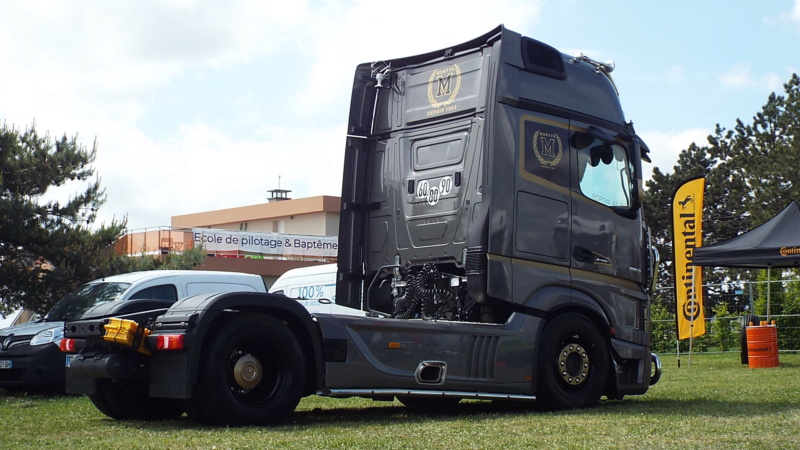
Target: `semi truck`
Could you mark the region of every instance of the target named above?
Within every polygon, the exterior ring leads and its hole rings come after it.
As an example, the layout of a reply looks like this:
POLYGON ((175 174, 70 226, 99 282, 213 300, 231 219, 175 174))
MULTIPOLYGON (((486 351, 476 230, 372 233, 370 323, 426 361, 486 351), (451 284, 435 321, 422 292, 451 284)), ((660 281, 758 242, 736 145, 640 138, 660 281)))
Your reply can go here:
POLYGON ((89 395, 114 418, 163 419, 185 413, 203 423, 224 425, 271 424, 287 419, 306 395, 397 400, 410 408, 449 408, 463 399, 529 402, 543 410, 591 407, 601 400, 643 394, 661 377, 660 361, 650 350, 650 296, 659 262, 642 215, 642 161, 649 161, 649 150, 624 115, 611 73, 615 65, 572 55, 500 26, 485 35, 440 51, 358 65, 354 75, 344 158, 335 303, 365 314, 309 313, 301 304, 283 295, 264 293, 227 293, 190 296, 165 309, 66 324, 63 349, 71 354, 67 391, 89 395))

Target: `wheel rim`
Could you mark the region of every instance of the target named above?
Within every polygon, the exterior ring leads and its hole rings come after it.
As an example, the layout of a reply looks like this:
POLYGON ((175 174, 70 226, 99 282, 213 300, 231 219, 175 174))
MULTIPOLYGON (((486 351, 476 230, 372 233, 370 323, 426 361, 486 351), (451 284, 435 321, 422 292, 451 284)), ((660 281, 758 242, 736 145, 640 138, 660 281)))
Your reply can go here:
POLYGON ((589 375, 590 363, 589 356, 585 348, 581 345, 577 343, 568 343, 562 348, 558 354, 557 363, 557 371, 562 381, 568 385, 573 386, 579 386, 583 384, 589 375))
POLYGON ((233 350, 229 358, 226 371, 228 375, 228 388, 237 400, 243 404, 254 406, 268 402, 280 388, 281 384, 285 382, 285 372, 280 370, 280 359, 273 349, 263 343, 249 341, 244 343, 233 350))
POLYGON ((235 362, 233 372, 234 370, 234 380, 239 386, 245 389, 252 389, 258 385, 261 381, 263 376, 261 363, 251 355, 244 355, 235 362))

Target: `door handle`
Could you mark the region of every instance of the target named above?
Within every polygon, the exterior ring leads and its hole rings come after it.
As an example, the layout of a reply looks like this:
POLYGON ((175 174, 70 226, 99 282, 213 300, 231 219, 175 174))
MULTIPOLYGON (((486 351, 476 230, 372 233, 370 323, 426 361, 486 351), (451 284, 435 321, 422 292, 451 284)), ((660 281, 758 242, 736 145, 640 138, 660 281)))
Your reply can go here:
POLYGON ((583 247, 578 246, 573 249, 573 257, 577 260, 581 262, 590 263, 594 263, 596 260, 596 255, 592 251, 588 249, 583 247))

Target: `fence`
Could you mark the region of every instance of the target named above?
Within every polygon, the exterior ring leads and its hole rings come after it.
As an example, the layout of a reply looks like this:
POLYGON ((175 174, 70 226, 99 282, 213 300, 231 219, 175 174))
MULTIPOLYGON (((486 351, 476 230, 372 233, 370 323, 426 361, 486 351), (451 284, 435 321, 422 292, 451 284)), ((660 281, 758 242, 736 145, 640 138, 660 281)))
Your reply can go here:
MULTIPOLYGON (((706 319, 706 335, 692 339, 692 352, 740 352, 743 323, 745 316, 729 316, 725 317, 706 319)), ((800 351, 800 314, 770 316, 770 322, 775 321, 778 332, 778 346, 780 352, 800 351)), ((676 340, 676 324, 675 319, 659 319, 652 321, 652 327, 651 350, 660 353, 676 353, 678 344, 676 340)), ((689 339, 680 341, 680 352, 686 354, 689 350, 689 339)))
MULTIPOLYGON (((706 335, 692 339, 692 351, 711 352, 741 351, 741 339, 745 318, 754 313, 761 320, 774 321, 778 329, 778 344, 780 352, 800 351, 800 282, 795 271, 780 271, 774 269, 768 278, 765 270, 751 275, 757 281, 740 281, 728 283, 703 285, 704 307, 706 326, 706 335), (781 279, 790 275, 793 279, 781 279)), ((674 295, 672 288, 662 288, 652 304, 652 333, 651 346, 654 351, 661 353, 675 353, 680 345, 680 353, 689 352, 689 339, 677 342, 674 295)))

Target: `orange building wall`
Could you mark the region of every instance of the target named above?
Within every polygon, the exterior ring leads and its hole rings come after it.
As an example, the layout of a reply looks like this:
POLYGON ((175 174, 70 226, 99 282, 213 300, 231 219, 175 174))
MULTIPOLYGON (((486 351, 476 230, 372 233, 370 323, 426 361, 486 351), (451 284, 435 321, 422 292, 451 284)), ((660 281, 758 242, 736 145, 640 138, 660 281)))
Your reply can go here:
POLYGON ((171 218, 171 227, 183 227, 212 228, 232 230, 240 230, 242 224, 246 224, 246 231, 277 232, 292 234, 323 235, 332 236, 338 235, 338 223, 340 207, 340 198, 329 196, 318 196, 307 198, 295 199, 234 208, 175 216, 171 218), (283 229, 274 229, 279 225, 283 229))

